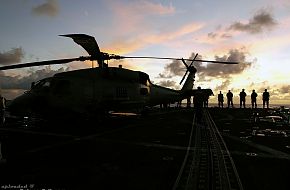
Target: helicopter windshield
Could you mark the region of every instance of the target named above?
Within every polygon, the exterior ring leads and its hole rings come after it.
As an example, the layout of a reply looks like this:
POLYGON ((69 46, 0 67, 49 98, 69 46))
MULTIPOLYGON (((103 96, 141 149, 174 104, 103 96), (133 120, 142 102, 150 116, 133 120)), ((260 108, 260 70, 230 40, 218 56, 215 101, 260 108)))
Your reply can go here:
POLYGON ((32 85, 31 90, 41 92, 50 92, 54 94, 55 95, 69 94, 70 92, 70 82, 66 80, 57 80, 50 78, 46 79, 44 79, 36 82, 36 83, 32 85))
POLYGON ((51 84, 51 81, 49 77, 48 79, 44 79, 36 82, 32 84, 31 89, 32 90, 46 90, 44 89, 48 90, 51 84))
POLYGON ((139 82, 144 85, 147 86, 151 85, 150 84, 149 75, 145 73, 141 72, 139 74, 139 82))

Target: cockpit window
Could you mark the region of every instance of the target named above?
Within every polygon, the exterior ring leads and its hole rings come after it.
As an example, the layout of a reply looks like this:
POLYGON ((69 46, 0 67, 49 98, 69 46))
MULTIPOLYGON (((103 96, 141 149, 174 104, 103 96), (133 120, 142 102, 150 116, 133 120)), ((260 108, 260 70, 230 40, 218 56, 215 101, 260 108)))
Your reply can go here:
POLYGON ((32 84, 31 90, 41 92, 46 92, 44 93, 50 92, 56 95, 62 95, 69 94, 70 92, 70 81, 66 80, 62 80, 50 78, 48 79, 46 79, 38 81, 32 84))
POLYGON ((47 80, 42 80, 35 82, 32 86, 32 90, 44 90, 44 89, 48 90, 51 84, 51 81, 46 79, 47 80))
POLYGON ((148 86, 149 86, 150 82, 149 81, 149 77, 146 73, 140 72, 139 75, 139 80, 140 84, 142 84, 148 86))
POLYGON ((50 81, 46 81, 43 83, 43 87, 50 87, 50 81))

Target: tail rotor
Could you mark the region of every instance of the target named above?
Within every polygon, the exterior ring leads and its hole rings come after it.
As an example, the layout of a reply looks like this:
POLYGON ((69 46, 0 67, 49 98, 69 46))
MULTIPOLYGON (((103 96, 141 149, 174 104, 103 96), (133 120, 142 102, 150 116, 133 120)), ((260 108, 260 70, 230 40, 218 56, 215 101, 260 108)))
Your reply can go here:
POLYGON ((197 53, 189 66, 188 66, 183 58, 181 59, 183 63, 186 67, 187 70, 186 71, 181 81, 180 80, 180 85, 181 85, 187 75, 188 71, 191 72, 196 72, 196 69, 193 65, 194 62, 198 55, 198 53, 197 53))

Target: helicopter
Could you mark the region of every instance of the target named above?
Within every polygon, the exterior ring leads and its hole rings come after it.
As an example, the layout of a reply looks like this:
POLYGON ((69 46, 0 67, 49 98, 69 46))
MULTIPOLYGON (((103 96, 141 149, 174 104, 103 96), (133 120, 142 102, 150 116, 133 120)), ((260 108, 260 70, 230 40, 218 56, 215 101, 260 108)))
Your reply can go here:
POLYGON ((77 114, 93 116, 120 110, 143 110, 147 107, 151 107, 157 105, 179 102, 189 97, 193 94, 193 87, 197 70, 193 65, 194 61, 215 63, 234 64, 238 64, 235 62, 228 62, 204 60, 200 60, 196 59, 198 54, 192 59, 164 57, 128 56, 123 56, 101 52, 99 47, 94 37, 86 34, 66 34, 61 36, 70 38, 76 43, 85 49, 89 56, 82 56, 74 58, 52 60, 2 66, 0 70, 18 69, 28 67, 69 63, 75 61, 97 61, 98 67, 69 71, 58 73, 51 77, 40 80, 32 83, 30 90, 12 100, 7 108, 8 115, 15 115, 23 117, 28 117, 35 115, 71 116, 77 114), (181 80, 180 85, 185 80, 184 84, 180 90, 175 90, 154 84, 151 82, 148 74, 141 71, 130 70, 122 67, 108 67, 108 60, 113 60, 128 59, 153 59, 176 60, 182 61, 186 69, 185 73, 181 80), (192 61, 189 65, 185 61, 192 61))

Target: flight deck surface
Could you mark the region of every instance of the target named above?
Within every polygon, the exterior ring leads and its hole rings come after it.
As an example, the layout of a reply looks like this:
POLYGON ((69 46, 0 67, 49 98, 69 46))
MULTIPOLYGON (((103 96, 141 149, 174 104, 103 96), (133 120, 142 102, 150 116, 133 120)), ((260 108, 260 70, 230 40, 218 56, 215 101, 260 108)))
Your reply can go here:
POLYGON ((2 153, 7 155, 7 163, 2 165, 1 174, 1 178, 9 184, 18 183, 22 184, 33 183, 43 188, 42 185, 52 188, 79 189, 89 189, 89 187, 95 187, 98 189, 116 189, 121 187, 127 189, 170 189, 174 182, 175 176, 178 171, 185 153, 190 128, 192 124, 193 112, 184 110, 182 111, 173 111, 169 113, 159 112, 143 117, 136 116, 120 117, 115 117, 101 122, 95 121, 95 124, 75 123, 66 123, 62 125, 56 124, 53 126, 34 126, 30 129, 12 126, 1 129, 2 153))
MULTIPOLYGON (((28 185, 33 184, 35 188, 62 189, 185 189, 189 187, 201 185, 202 178, 191 181, 197 173, 190 167, 197 161, 196 153, 198 149, 197 143, 198 129, 202 124, 194 124, 194 109, 178 109, 172 108, 168 110, 157 110, 145 116, 132 115, 124 116, 112 116, 101 121, 81 121, 67 122, 53 121, 43 123, 35 121, 31 123, 10 123, 0 129, 0 136, 2 159, 0 166, 1 188, 5 185, 28 185)), ((288 174, 290 167, 289 147, 290 143, 289 137, 253 136, 253 130, 258 130, 257 125, 251 122, 253 113, 251 109, 228 109, 208 108, 209 112, 229 151, 240 180, 244 189, 289 189, 288 174)), ((214 185, 213 178, 207 179, 214 185)), ((200 162, 196 167, 204 167, 200 162)), ((206 147, 201 147, 200 151, 204 151, 206 147)), ((215 155, 211 155, 214 163, 215 155)), ((220 175, 216 170, 211 170, 214 172, 220 175)), ((290 130, 285 128, 287 134, 290 130)), ((199 173, 204 172, 200 168, 199 173)))

